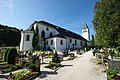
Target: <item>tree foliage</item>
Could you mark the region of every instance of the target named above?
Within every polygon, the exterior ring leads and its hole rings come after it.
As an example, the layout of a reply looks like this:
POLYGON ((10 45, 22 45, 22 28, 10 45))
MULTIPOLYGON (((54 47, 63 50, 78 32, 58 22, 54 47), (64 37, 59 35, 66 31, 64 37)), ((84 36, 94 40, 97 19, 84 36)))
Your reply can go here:
POLYGON ((18 46, 20 42, 21 36, 20 30, 14 27, 10 27, 6 26, 0 24, 0 46, 18 46))
POLYGON ((36 27, 36 30, 35 28, 33 38, 32 45, 35 50, 38 50, 39 48, 39 34, 38 30, 39 32, 38 27, 36 27))
POLYGON ((96 32, 96 40, 97 44, 102 46, 109 47, 115 47, 120 46, 120 0, 100 0, 97 2, 96 3, 94 7, 94 14, 95 14, 93 19, 93 23, 94 29, 96 32))
POLYGON ((90 42, 90 45, 93 49, 95 46, 95 39, 93 34, 92 37, 92 38, 90 42))

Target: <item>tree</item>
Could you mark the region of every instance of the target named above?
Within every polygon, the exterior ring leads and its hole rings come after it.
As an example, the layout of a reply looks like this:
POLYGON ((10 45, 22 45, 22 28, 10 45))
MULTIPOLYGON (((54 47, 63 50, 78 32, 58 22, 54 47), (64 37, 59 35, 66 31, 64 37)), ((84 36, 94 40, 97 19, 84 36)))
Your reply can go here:
POLYGON ((92 35, 92 38, 90 42, 90 45, 93 49, 95 46, 95 42, 94 35, 92 35))
POLYGON ((34 31, 33 39, 32 44, 33 48, 37 50, 39 49, 39 38, 38 27, 36 27, 36 29, 34 31))
POLYGON ((97 45, 103 46, 106 47, 115 47, 120 46, 120 22, 119 23, 120 19, 120 0, 100 0, 97 2, 96 3, 94 7, 94 14, 95 14, 93 19, 93 23, 94 29, 96 33, 96 41, 97 45))
POLYGON ((0 24, 0 46, 18 46, 20 44, 21 36, 21 31, 18 29, 14 27, 10 27, 3 25, 0 24))

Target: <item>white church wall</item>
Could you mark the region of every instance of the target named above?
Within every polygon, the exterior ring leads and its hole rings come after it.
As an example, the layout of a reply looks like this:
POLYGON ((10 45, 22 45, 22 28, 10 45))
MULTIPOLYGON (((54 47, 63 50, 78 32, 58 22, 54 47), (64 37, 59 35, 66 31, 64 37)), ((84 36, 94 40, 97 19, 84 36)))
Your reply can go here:
POLYGON ((66 43, 67 43, 66 48, 68 49, 77 48, 81 48, 82 47, 81 42, 81 40, 68 37, 67 36, 66 43), (75 44, 75 39, 77 42, 76 46, 75 44), (70 44, 70 40, 71 38, 71 42, 70 44), (74 45, 74 46, 73 47, 73 45, 74 45))
POLYGON ((50 26, 41 25, 43 24, 38 24, 39 34, 41 38, 41 33, 44 29, 45 33, 45 38, 48 38, 50 34, 51 32, 53 36, 59 33, 54 29, 49 27, 50 26), (45 29, 48 28, 48 30, 45 29))
POLYGON ((57 37, 53 37, 55 38, 50 38, 45 41, 47 42, 48 40, 48 45, 46 45, 46 49, 51 48, 49 49, 56 50, 66 50, 66 39, 61 38, 57 37), (63 40, 63 45, 60 44, 60 41, 63 40), (51 40, 53 40, 53 45, 51 45, 51 40))
POLYGON ((32 45, 33 37, 33 31, 25 31, 27 32, 22 32, 21 35, 20 50, 21 51, 25 51, 33 49, 32 45), (29 35, 29 40, 26 40, 28 35, 29 35))
POLYGON ((89 31, 88 29, 83 29, 82 32, 82 37, 83 37, 87 40, 89 41, 90 40, 90 36, 89 31))
POLYGON ((52 50, 55 50, 56 48, 56 38, 50 38, 45 41, 47 42, 48 40, 48 44, 46 44, 46 49, 48 49, 48 48, 52 50), (53 44, 51 46, 51 40, 53 40, 53 44))
POLYGON ((56 50, 66 50, 66 39, 62 38, 56 37, 56 50), (61 39, 63 43, 62 45, 61 43, 61 39))

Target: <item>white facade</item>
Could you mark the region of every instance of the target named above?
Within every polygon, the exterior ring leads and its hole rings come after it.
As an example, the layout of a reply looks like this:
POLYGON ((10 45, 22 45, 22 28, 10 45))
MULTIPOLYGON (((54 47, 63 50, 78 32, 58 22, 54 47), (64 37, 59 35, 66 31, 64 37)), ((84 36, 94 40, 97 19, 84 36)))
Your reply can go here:
POLYGON ((79 37, 78 39, 79 35, 69 31, 67 32, 70 32, 70 36, 72 34, 73 37, 69 37, 69 35, 67 36, 68 35, 63 35, 63 33, 66 34, 63 32, 67 31, 64 29, 60 29, 62 28, 53 25, 49 23, 44 22, 40 21, 42 22, 34 22, 34 24, 32 24, 28 30, 21 32, 21 38, 20 47, 20 51, 24 51, 33 49, 32 44, 34 32, 32 29, 32 27, 35 31, 37 26, 38 27, 39 39, 39 45, 40 49, 47 49, 56 50, 60 50, 73 49, 80 48, 85 45, 85 42, 88 42, 86 41, 90 39, 88 37, 89 33, 85 32, 82 30, 82 35, 85 39, 83 39, 80 35, 80 39, 79 37), (29 40, 27 40, 28 36, 29 34, 29 40), (77 37, 76 39, 74 36, 75 34, 77 37), (85 40, 86 38, 87 40, 85 40))
POLYGON ((90 41, 90 37, 89 28, 88 29, 86 22, 82 30, 82 38, 83 36, 86 40, 90 41))
POLYGON ((47 44, 46 45, 46 49, 48 49, 48 48, 52 50, 66 50, 66 39, 65 38, 55 37, 54 38, 50 38, 46 40, 47 44), (53 44, 52 42, 53 40, 53 44), (61 45, 61 43, 62 43, 62 44, 61 45))
POLYGON ((20 51, 25 51, 33 49, 32 45, 30 44, 32 44, 33 34, 34 34, 33 31, 24 31, 22 32, 21 33, 21 38, 20 47, 20 51))

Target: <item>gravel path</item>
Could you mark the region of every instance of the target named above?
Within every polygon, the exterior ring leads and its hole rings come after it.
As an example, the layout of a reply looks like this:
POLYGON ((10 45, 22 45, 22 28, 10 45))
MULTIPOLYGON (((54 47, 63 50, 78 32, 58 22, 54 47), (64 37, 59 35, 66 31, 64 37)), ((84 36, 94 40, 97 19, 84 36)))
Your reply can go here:
POLYGON ((103 74, 101 70, 105 68, 101 67, 103 66, 97 65, 94 63, 92 61, 93 58, 92 53, 93 52, 89 51, 87 52, 82 55, 82 57, 80 57, 80 56, 73 60, 65 61, 64 61, 61 63, 65 66, 61 68, 57 71, 56 72, 52 71, 43 71, 44 74, 45 72, 46 77, 41 79, 37 78, 35 79, 38 80, 106 80, 106 77, 104 72, 103 74))

